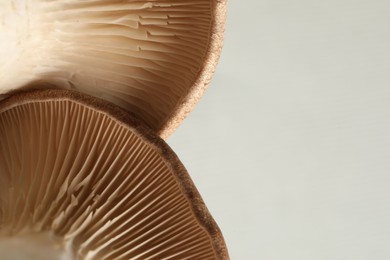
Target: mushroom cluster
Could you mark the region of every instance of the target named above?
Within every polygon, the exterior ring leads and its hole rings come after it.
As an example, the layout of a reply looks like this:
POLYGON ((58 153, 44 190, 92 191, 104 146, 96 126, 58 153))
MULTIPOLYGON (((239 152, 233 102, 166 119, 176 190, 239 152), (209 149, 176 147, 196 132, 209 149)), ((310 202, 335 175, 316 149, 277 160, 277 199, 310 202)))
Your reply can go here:
POLYGON ((220 230, 208 211, 189 175, 175 154, 164 141, 188 114, 200 98, 210 81, 221 51, 227 2, 218 0, 134 1, 130 0, 10 0, 0 2, 0 259, 228 259, 228 253, 220 230))

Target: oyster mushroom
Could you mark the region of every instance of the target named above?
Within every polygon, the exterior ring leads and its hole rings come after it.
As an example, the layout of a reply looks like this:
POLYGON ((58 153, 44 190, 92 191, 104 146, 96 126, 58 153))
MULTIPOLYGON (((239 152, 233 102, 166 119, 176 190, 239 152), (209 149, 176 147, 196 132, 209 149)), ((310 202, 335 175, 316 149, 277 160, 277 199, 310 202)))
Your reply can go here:
POLYGON ((135 1, 129 0, 8 0, 0 2, 0 96, 22 88, 51 87, 77 90, 112 102, 133 113, 157 133, 165 138, 169 136, 189 112, 206 89, 214 70, 221 50, 224 27, 226 2, 218 0, 135 1))
POLYGON ((165 142, 133 118, 129 113, 110 103, 79 93, 63 90, 40 90, 15 95, 2 101, 0 107, 0 259, 228 259, 227 251, 221 234, 182 164, 165 142))

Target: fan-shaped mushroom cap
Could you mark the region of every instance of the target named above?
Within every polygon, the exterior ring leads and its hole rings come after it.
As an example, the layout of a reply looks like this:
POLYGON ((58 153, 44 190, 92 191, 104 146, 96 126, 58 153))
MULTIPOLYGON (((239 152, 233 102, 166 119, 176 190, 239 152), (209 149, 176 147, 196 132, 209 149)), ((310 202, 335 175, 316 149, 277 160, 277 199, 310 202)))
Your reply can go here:
POLYGON ((0 106, 0 259, 23 256, 27 259, 119 259, 224 259, 228 258, 222 236, 186 171, 174 153, 161 139, 134 120, 127 112, 109 103, 74 92, 59 90, 45 90, 16 95, 4 100, 0 106))
POLYGON ((110 101, 135 114, 151 128, 163 137, 167 137, 179 124, 190 111, 203 93, 211 78, 221 50, 224 27, 226 1, 214 0, 135 1, 129 0, 8 0, 0 2, 0 95, 21 88, 34 88, 40 86, 74 89, 110 101))

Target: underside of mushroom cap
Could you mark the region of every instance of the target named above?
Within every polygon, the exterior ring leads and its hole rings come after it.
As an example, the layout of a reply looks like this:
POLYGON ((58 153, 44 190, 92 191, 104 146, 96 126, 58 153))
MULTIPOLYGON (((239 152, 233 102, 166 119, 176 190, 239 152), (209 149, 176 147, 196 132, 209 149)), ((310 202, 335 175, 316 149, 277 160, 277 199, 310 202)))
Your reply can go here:
POLYGON ((22 254, 31 260, 34 256, 40 259, 227 259, 228 255, 222 236, 185 169, 171 149, 157 136, 136 121, 125 111, 107 102, 75 92, 60 90, 42 90, 14 95, 0 103, 0 259, 22 254), (37 256, 37 251, 46 252, 46 256, 37 256), (11 250, 20 247, 16 253, 11 250), (4 253, 3 248, 10 248, 4 253))
POLYGON ((213 0, 136 1, 128 0, 9 0, 0 2, 0 95, 19 89, 43 87, 51 88, 73 89, 110 101, 135 114, 157 133, 165 138, 172 133, 197 102, 209 83, 220 54, 223 38, 226 5, 225 1, 213 0))

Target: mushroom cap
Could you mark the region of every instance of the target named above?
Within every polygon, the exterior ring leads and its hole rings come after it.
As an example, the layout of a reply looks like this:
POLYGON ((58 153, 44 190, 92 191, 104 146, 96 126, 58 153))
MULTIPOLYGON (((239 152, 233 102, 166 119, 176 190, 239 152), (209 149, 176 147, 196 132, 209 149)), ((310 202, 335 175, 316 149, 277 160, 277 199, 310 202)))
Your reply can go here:
POLYGON ((88 0, 84 1, 76 0, 9 0, 0 2, 0 75, 0 96, 19 89, 50 88, 72 89, 110 101, 133 113, 163 138, 167 138, 178 126, 192 109, 208 86, 216 66, 222 46, 226 12, 226 0, 178 0, 172 1, 88 0))
POLYGON ((76 92, 64 90, 39 90, 15 95, 2 101, 0 107, 0 257, 5 258, 9 252, 2 252, 2 248, 10 248, 14 245, 26 254, 28 259, 33 258, 31 251, 46 248, 47 254, 46 259, 53 259, 54 254, 60 259, 227 259, 228 255, 221 232, 206 207, 183 165, 165 142, 124 110, 108 102, 76 92), (20 242, 27 246, 20 247, 20 242))

